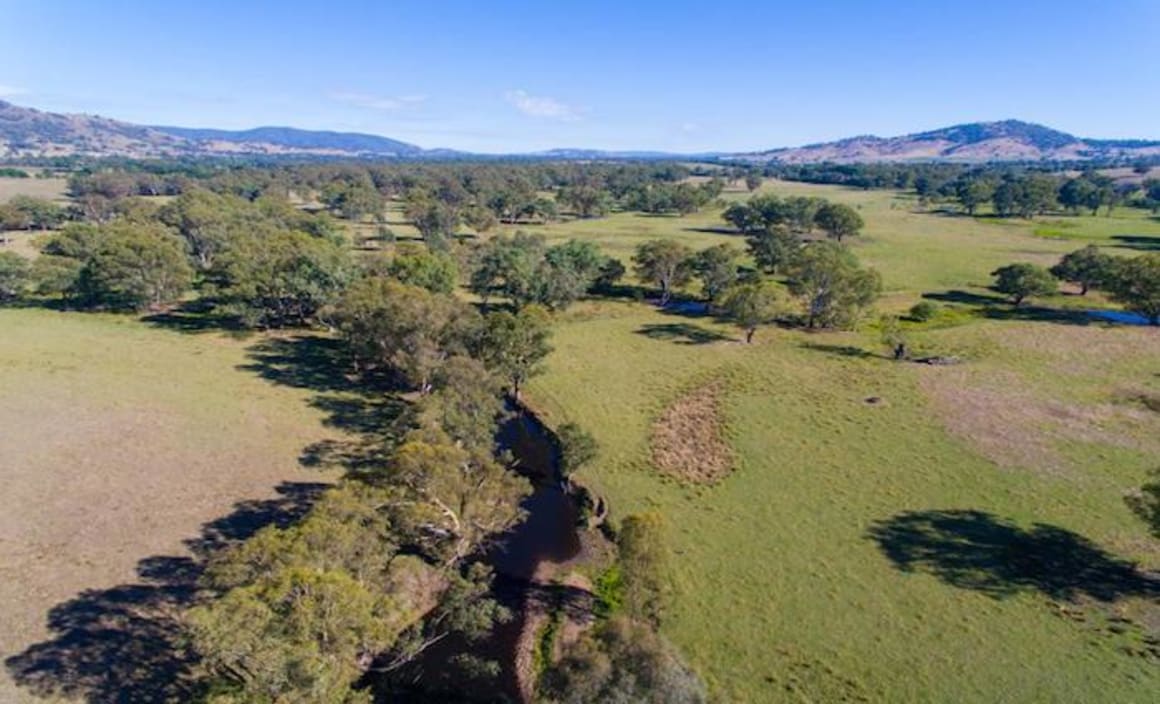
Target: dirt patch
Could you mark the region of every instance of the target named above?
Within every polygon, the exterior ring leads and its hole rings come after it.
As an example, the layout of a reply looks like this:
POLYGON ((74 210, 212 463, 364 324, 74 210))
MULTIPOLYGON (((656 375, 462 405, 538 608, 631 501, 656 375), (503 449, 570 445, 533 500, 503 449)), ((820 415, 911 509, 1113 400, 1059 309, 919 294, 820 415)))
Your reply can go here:
POLYGON ((724 382, 714 381, 685 394, 672 403, 653 425, 650 442, 653 465, 662 472, 685 482, 710 484, 722 480, 731 472, 734 464, 732 452, 724 436, 723 410, 724 382))
POLYGON ((1054 474, 1063 473, 1072 468, 1057 447, 1067 441, 1096 443, 1147 451, 1160 451, 1160 444, 1145 426, 1156 424, 1146 411, 1121 404, 1076 404, 1045 397, 1037 392, 1018 374, 964 368, 925 370, 920 377, 920 385, 931 399, 949 431, 968 442, 981 454, 1002 467, 1020 467, 1054 474))
POLYGON ((1160 343, 1160 331, 1143 327, 1115 326, 1108 327, 1102 326, 1023 325, 988 329, 989 338, 1006 349, 1035 355, 1044 358, 1044 363, 1051 371, 1061 375, 1083 377, 1102 373, 1110 366, 1126 360, 1147 358, 1154 354, 1160 343))

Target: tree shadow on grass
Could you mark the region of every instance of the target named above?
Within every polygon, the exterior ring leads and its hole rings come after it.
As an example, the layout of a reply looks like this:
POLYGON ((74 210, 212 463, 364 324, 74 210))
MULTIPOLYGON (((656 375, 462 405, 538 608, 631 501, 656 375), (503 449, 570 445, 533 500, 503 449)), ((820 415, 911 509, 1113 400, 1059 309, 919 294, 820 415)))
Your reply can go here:
POLYGON ((4 660, 12 680, 38 697, 65 697, 94 703, 129 702, 146 704, 194 700, 199 685, 194 672, 197 657, 186 647, 180 614, 198 599, 197 581, 208 558, 218 551, 247 538, 267 525, 287 526, 300 519, 327 486, 319 483, 282 483, 276 498, 238 502, 230 514, 204 524, 198 536, 186 542, 193 555, 148 557, 137 564, 138 582, 105 589, 89 589, 49 610, 46 621, 52 637, 4 660))
POLYGON ((337 467, 355 475, 381 466, 389 456, 391 449, 411 425, 413 406, 397 393, 397 386, 392 379, 357 373, 346 346, 341 340, 318 335, 301 334, 291 336, 265 339, 251 347, 248 352, 251 362, 238 368, 255 373, 274 384, 321 392, 310 399, 309 405, 326 413, 323 424, 345 432, 346 438, 321 440, 305 447, 298 459, 303 466, 322 469, 337 467))
POLYGON ((638 334, 657 340, 670 341, 676 344, 691 345, 699 345, 732 340, 733 338, 716 331, 691 323, 658 323, 643 325, 634 332, 638 334))
POLYGON ((300 454, 299 461, 304 467, 319 468, 342 468, 351 476, 359 476, 376 471, 387 463, 394 447, 414 424, 412 405, 397 396, 384 396, 376 399, 352 396, 320 395, 311 400, 311 405, 328 413, 323 424, 346 431, 350 436, 343 439, 325 439, 308 445, 300 454))
POLYGON ((1156 236, 1130 235, 1116 235, 1111 238, 1121 247, 1131 249, 1143 251, 1160 251, 1160 237, 1156 236))
POLYGON ((1102 602, 1113 602, 1126 597, 1160 598, 1160 577, 1140 571, 1134 564, 1111 555, 1083 536, 1059 527, 1038 523, 1026 529, 986 512, 971 510, 932 510, 902 513, 874 524, 868 531, 868 537, 877 542, 881 550, 900 571, 932 574, 952 586, 977 591, 999 600, 1025 592, 1037 592, 1057 600, 1075 600, 1084 597, 1102 602))
POLYGON ((1013 321, 1045 322, 1086 326, 1093 323, 1092 317, 1082 310, 1071 310, 1051 308, 1025 303, 1018 306, 1013 305, 1009 300, 998 295, 977 293, 960 290, 951 290, 944 292, 922 294, 924 299, 973 307, 978 315, 987 319, 1013 321))
POLYGON ((346 347, 341 340, 310 334, 296 334, 291 336, 267 338, 250 347, 247 353, 250 363, 238 366, 240 370, 252 372, 277 385, 323 392, 356 392, 366 388, 354 374, 353 364, 346 347))
POLYGON ((682 231, 731 236, 734 237, 744 237, 745 233, 741 232, 734 228, 725 226, 711 227, 713 226, 689 226, 681 228, 682 231))
POLYGON ((826 353, 837 356, 862 359, 886 359, 884 355, 877 354, 856 346, 850 345, 840 345, 805 342, 799 346, 804 349, 826 353))
POLYGON ((237 316, 219 312, 211 302, 200 300, 190 301, 170 310, 145 316, 141 320, 153 326, 187 334, 197 334, 211 332, 224 332, 236 337, 244 337, 254 334, 253 330, 243 325, 237 316))

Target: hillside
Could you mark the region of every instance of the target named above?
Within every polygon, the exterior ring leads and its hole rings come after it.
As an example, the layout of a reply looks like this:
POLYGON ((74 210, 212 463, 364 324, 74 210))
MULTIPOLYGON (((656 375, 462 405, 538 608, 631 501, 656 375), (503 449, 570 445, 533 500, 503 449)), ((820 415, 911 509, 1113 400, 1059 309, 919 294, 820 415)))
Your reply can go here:
POLYGON ((0 157, 90 155, 119 155, 141 157, 171 156, 196 151, 195 147, 186 140, 172 136, 151 128, 92 115, 74 115, 45 112, 0 101, 0 157))
MULTIPOLYGON (((506 156, 471 154, 448 149, 427 149, 378 135, 266 126, 242 131, 168 126, 144 126, 93 115, 51 113, 0 101, 0 159, 78 155, 146 158, 188 156, 232 156, 245 155, 329 158, 372 158, 437 159, 506 156)), ((1049 161, 1160 156, 1160 142, 1135 139, 1111 140, 1081 138, 1040 125, 1013 120, 972 123, 897 137, 859 136, 826 143, 730 155, 713 154, 685 155, 648 151, 608 151, 574 148, 505 155, 554 160, 713 158, 780 162, 789 164, 829 162, 844 163, 895 161, 1049 161)))
POLYGON ((0 158, 44 157, 77 155, 146 158, 185 156, 270 155, 336 157, 372 156, 377 157, 412 157, 424 154, 420 147, 377 135, 303 130, 285 127, 263 127, 242 131, 143 126, 92 115, 51 113, 0 101, 0 158))
POLYGON ((157 126, 150 129, 199 144, 205 149, 224 152, 237 151, 241 152, 279 150, 324 154, 348 154, 403 157, 420 155, 423 150, 415 145, 376 135, 327 131, 314 131, 285 127, 261 127, 243 131, 157 126))
POLYGON ((1103 140, 1085 139, 1040 125, 1016 120, 971 123, 896 137, 859 136, 831 142, 738 155, 735 157, 784 163, 816 163, 820 162, 853 163, 888 161, 948 161, 971 162, 1000 161, 1050 161, 1160 155, 1160 142, 1141 140, 1103 140))

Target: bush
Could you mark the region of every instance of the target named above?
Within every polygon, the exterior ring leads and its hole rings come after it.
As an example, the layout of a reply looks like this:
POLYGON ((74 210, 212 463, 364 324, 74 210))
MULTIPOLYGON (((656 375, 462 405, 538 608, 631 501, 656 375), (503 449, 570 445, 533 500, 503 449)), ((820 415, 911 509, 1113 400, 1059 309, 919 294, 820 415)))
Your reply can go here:
POLYGON ((924 300, 917 303, 908 310, 908 317, 912 320, 918 322, 926 322, 932 319, 938 314, 940 309, 938 305, 930 301, 924 300))
POLYGON ((542 701, 563 704, 585 704, 591 702, 638 702, 642 704, 699 704, 708 700, 705 685, 696 674, 684 661, 674 646, 647 624, 619 617, 604 623, 572 647, 558 665, 544 673, 540 692, 542 701))
POLYGON ((27 260, 14 252, 0 252, 0 303, 17 298, 23 293, 29 282, 29 264, 27 260))

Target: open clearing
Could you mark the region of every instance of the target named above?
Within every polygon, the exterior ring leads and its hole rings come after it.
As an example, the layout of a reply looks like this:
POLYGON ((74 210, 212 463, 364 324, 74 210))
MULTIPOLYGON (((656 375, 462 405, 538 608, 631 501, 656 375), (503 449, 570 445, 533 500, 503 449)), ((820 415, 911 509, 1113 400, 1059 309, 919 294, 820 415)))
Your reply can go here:
POLYGON ((0 310, 0 465, 5 489, 0 495, 0 653, 7 665, 0 676, 0 702, 39 701, 32 696, 57 687, 88 693, 98 701, 128 701, 101 689, 108 669, 135 659, 143 669, 155 663, 172 632, 155 613, 169 609, 182 597, 181 569, 199 549, 240 536, 306 501, 329 475, 302 468, 297 458, 305 445, 335 434, 322 426, 323 412, 311 407, 304 391, 264 380, 254 343, 214 334, 194 335, 159 329, 129 318, 33 310, 0 310))
MULTIPOLYGON (((68 180, 60 178, 18 178, 0 177, 0 204, 5 203, 15 196, 24 195, 47 199, 63 204, 67 202, 65 195, 68 180)), ((13 251, 30 259, 38 255, 36 241, 44 232, 13 231, 0 232, 0 251, 13 251)))
MULTIPOLYGON (((927 353, 962 355, 963 366, 935 367, 889 361, 874 331, 817 334, 763 328, 754 345, 737 344, 738 332, 706 318, 672 315, 641 304, 594 302, 574 308, 557 328, 547 374, 531 383, 528 394, 553 423, 575 420, 592 431, 602 446, 600 458, 580 478, 609 499, 614 518, 652 508, 666 515, 676 555, 675 602, 665 629, 708 680, 720 701, 1152 702, 1160 688, 1160 581, 1146 570, 1160 568, 1160 549, 1123 504, 1123 494, 1160 463, 1160 414, 1132 400, 1160 395, 1160 330, 1098 325, 1050 309, 1102 305, 1098 298, 1063 295, 1014 313, 985 290, 992 268, 1018 259, 1048 263, 1083 244, 1035 234, 1036 223, 996 224, 990 220, 917 213, 905 195, 775 183, 775 192, 815 193, 860 205, 867 222, 866 236, 853 245, 861 258, 881 269, 890 295, 884 307, 906 307, 926 293, 954 311, 911 330, 912 346, 927 353), (677 482, 653 466, 650 441, 654 424, 679 395, 710 378, 725 380, 725 435, 735 456, 734 472, 712 486, 677 482)), ((1160 241, 1160 222, 1123 208, 1114 218, 1067 217, 1073 232, 1127 253, 1160 241)), ((731 237, 690 230, 690 220, 617 215, 602 221, 564 223, 541 228, 554 238, 640 225, 639 238, 673 235, 699 247, 731 237)), ((598 235, 619 252, 630 252, 613 234, 598 235)))
POLYGON ((0 177, 0 204, 8 201, 14 196, 23 195, 47 199, 58 202, 64 202, 68 181, 63 178, 22 178, 0 177))
MULTIPOLYGON (((1099 325, 1059 310, 1105 306, 1104 299, 1061 294, 1014 312, 985 288, 994 267, 1020 259, 1045 263, 1092 240, 1124 254, 1158 247, 1160 220, 1124 207, 1114 215, 1007 222, 920 212, 905 194, 773 182, 768 191, 822 195, 860 207, 868 225, 853 249, 883 273, 888 293, 881 307, 900 311, 926 295, 945 308, 931 323, 908 326, 914 351, 964 357, 965 365, 943 368, 889 361, 871 325, 856 334, 761 329, 753 346, 710 318, 673 315, 639 303, 591 300, 566 312, 558 322, 547 374, 531 382, 527 394, 552 424, 574 419, 598 438, 601 456, 580 478, 608 499, 613 520, 653 508, 666 515, 674 551, 675 599, 664 628, 724 701, 1152 702, 1160 688, 1160 584, 1147 570, 1160 568, 1160 550, 1121 500, 1160 460, 1160 414, 1140 399, 1160 399, 1160 330, 1099 325), (666 474, 654 463, 656 434, 667 423, 692 445, 669 447, 682 464, 666 474), (721 426, 700 439, 686 430, 708 417, 721 426)), ((345 387, 317 377, 296 378, 277 338, 182 333, 125 317, 26 309, 0 311, 0 465, 6 484, 0 503, 0 651, 6 662, 0 701, 35 701, 54 688, 111 701, 126 694, 109 688, 108 663, 133 663, 164 692, 176 610, 187 595, 191 556, 302 506, 325 475, 300 466, 304 447, 324 456, 345 387)), ((740 240, 710 210, 684 218, 621 213, 598 219, 500 228, 590 239, 626 261, 639 241, 670 236, 696 248, 740 240)), ((414 236, 392 209, 390 226, 402 238, 414 236)))

